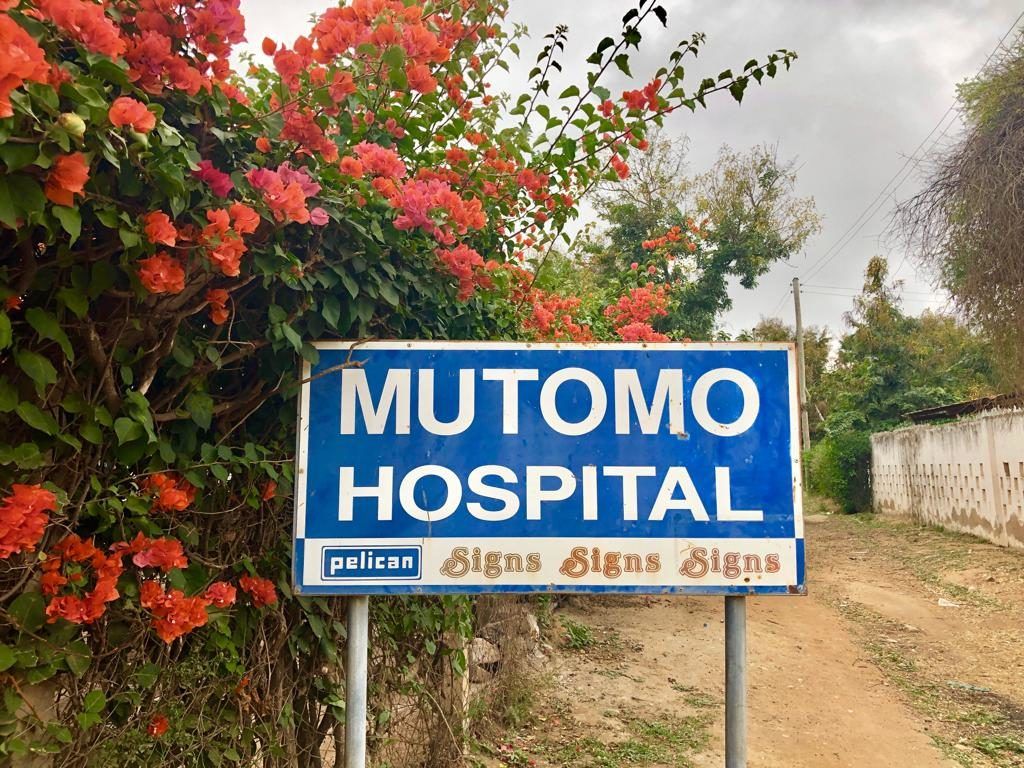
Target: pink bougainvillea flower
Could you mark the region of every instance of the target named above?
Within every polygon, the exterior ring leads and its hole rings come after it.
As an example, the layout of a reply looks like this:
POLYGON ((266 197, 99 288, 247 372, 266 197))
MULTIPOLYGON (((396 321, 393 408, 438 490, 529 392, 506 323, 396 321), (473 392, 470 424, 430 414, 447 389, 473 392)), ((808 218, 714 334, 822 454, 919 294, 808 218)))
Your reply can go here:
POLYGON ((193 172, 193 176, 208 185, 213 193, 220 197, 227 197, 235 187, 233 182, 228 174, 216 168, 210 160, 202 160, 198 165, 198 169, 193 172))
POLYGON ((322 207, 316 207, 310 210, 310 216, 309 220, 311 224, 318 226, 324 226, 330 221, 327 213, 322 207))

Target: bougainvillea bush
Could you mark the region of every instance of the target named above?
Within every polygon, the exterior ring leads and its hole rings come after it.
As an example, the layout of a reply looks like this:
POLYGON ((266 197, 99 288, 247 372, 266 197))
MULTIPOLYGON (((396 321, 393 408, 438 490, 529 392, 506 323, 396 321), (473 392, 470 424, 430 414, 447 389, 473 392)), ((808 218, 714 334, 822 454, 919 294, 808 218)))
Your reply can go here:
MULTIPOLYGON (((650 325, 672 296, 640 271, 624 277, 622 297, 589 320, 579 317, 580 297, 545 292, 532 275, 577 213, 577 201, 598 181, 627 176, 629 153, 644 149, 645 126, 677 108, 693 110, 717 90, 736 97, 793 58, 785 50, 709 81, 684 82, 683 64, 703 43, 699 34, 666 52, 664 67, 618 95, 601 85, 609 73, 627 74, 643 28, 667 22, 664 8, 642 1, 593 52, 586 84, 552 87, 564 43, 564 29, 547 38, 521 98, 491 93, 487 78, 518 53, 518 34, 505 30, 506 2, 362 0, 327 10, 291 44, 269 40, 236 72, 229 57, 246 36, 237 0, 0 0, 0 413, 0 759, 40 756, 60 765, 317 765, 343 723, 341 602, 297 597, 289 589, 294 403, 299 359, 316 360, 315 338, 659 338, 650 325)), ((395 696, 441 710, 432 675, 465 667, 458 640, 472 631, 472 603, 456 598, 374 601, 374 749, 409 732, 391 728, 395 696)), ((418 761, 451 765, 461 726, 439 711, 444 723, 419 735, 432 745, 418 761)))

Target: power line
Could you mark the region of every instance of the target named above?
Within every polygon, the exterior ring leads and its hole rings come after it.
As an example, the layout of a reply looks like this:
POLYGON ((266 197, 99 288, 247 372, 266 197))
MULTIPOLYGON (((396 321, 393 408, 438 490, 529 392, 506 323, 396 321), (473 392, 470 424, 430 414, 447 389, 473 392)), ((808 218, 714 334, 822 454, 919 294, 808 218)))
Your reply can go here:
MULTIPOLYGON (((877 195, 839 238, 805 272, 805 278, 812 278, 817 274, 843 250, 877 213, 889 198, 894 198, 895 191, 904 184, 923 159, 916 157, 928 141, 942 125, 950 114, 955 112, 954 117, 935 139, 928 151, 938 143, 955 123, 957 117, 961 111, 955 99, 936 124, 904 162, 898 171, 886 183, 877 195), (910 168, 912 161, 914 166, 910 168)), ((1006 40, 1024 17, 1024 12, 1021 12, 988 56, 974 77, 981 74, 995 55, 1002 49, 1006 40)), ((1024 34, 1024 29, 1017 37, 1024 34)))

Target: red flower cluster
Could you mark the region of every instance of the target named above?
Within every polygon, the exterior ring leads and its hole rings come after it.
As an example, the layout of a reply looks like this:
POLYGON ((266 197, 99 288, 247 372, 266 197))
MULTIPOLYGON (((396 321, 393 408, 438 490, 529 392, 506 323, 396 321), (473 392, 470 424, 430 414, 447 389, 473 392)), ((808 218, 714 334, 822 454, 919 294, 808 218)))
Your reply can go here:
POLYGON ((706 234, 692 220, 687 219, 687 230, 692 237, 685 239, 682 229, 679 225, 672 226, 663 236, 642 241, 642 248, 652 250, 674 243, 683 243, 685 248, 691 253, 696 252, 697 244, 693 238, 704 238, 706 234))
POLYGON ((293 169, 289 163, 282 163, 276 171, 264 168, 253 169, 246 174, 246 178, 253 187, 261 192, 263 200, 270 209, 276 220, 283 223, 292 222, 303 224, 310 222, 310 212, 307 206, 307 199, 317 194, 321 188, 312 178, 305 168, 293 169))
POLYGON ((668 286, 649 283, 644 286, 632 288, 629 293, 619 298, 617 302, 605 308, 604 313, 612 322, 623 341, 667 341, 668 337, 655 331, 650 324, 655 317, 667 315, 667 306, 669 301, 668 286))
POLYGON ((181 511, 187 508, 194 501, 197 491, 193 485, 175 473, 155 473, 142 480, 141 487, 143 491, 153 495, 152 511, 181 511))
POLYGON ((669 340, 669 337, 654 330, 650 324, 646 323, 634 322, 618 328, 616 330, 623 342, 664 342, 669 340))
POLYGON ((277 601, 277 597, 276 590, 273 583, 268 579, 257 576, 243 575, 239 580, 239 584, 243 590, 249 595, 254 606, 259 607, 274 605, 277 601))
POLYGON ((23 551, 32 552, 43 536, 49 517, 47 513, 55 511, 57 507, 56 495, 38 485, 13 484, 11 488, 11 493, 0 502, 0 561, 23 551))
POLYGON ((60 618, 78 624, 92 623, 106 612, 106 604, 120 597, 115 585, 123 571, 122 554, 116 551, 107 556, 95 546, 91 539, 85 540, 74 534, 70 534, 52 548, 42 566, 41 587, 43 594, 52 597, 46 609, 49 624, 60 618), (91 569, 94 580, 93 588, 87 592, 83 590, 88 577, 87 569, 91 569), (59 595, 61 588, 68 585, 80 593, 59 595))
POLYGON ((208 185, 213 193, 220 197, 227 197, 233 189, 234 184, 229 175, 216 168, 210 160, 202 160, 198 165, 197 170, 193 172, 193 176, 208 185))
POLYGON ((404 183, 388 196, 390 205, 400 212, 394 222, 395 229, 404 230, 420 228, 429 233, 443 245, 454 245, 457 234, 464 235, 471 229, 480 229, 486 225, 487 219, 480 200, 475 198, 464 199, 445 182, 434 179, 425 180, 415 179, 404 183))
POLYGON ((51 70, 45 59, 45 53, 30 35, 8 15, 0 13, 0 119, 14 115, 9 96, 12 91, 23 86, 25 82, 47 82, 51 70))
POLYGON ((132 563, 140 568, 155 567, 166 573, 175 568, 184 568, 188 567, 188 561, 184 554, 182 545, 180 541, 168 537, 150 538, 139 532, 130 543, 120 542, 113 545, 111 550, 120 555, 132 554, 132 563))
POLYGON ((154 211, 143 215, 144 231, 148 240, 154 244, 161 244, 172 247, 176 244, 178 233, 170 218, 161 211, 154 211))
POLYGON ((59 156, 55 159, 48 175, 44 190, 46 197, 55 204, 70 207, 74 205, 74 195, 82 195, 85 184, 89 177, 89 169, 84 155, 78 151, 71 154, 59 156))
POLYGON ((353 150, 358 157, 358 167, 349 162, 347 169, 344 164, 345 160, 353 161, 353 158, 343 158, 342 172, 357 178, 362 176, 364 172, 374 176, 395 180, 406 177, 407 169, 404 163, 393 149, 383 147, 377 144, 364 141, 354 147, 353 150), (356 174, 356 169, 363 169, 356 174))
POLYGON ((215 582, 207 588, 204 594, 204 598, 217 608, 223 608, 230 607, 236 601, 237 591, 235 587, 225 582, 215 582))
POLYGON ((37 14, 42 18, 53 23, 72 39, 76 40, 93 53, 98 53, 114 58, 123 54, 127 48, 125 42, 121 39, 119 29, 105 14, 105 3, 97 3, 90 0, 36 0, 37 14))
POLYGON ((661 106, 663 102, 658 95, 662 84, 660 78, 656 78, 649 83, 641 90, 623 91, 623 100, 627 107, 632 110, 640 110, 647 109, 655 113, 661 106))
POLYGON ((498 267, 496 262, 492 261, 485 264, 483 259, 477 251, 464 244, 460 244, 453 248, 447 249, 438 249, 436 253, 441 261, 459 282, 458 300, 465 300, 469 298, 477 287, 491 287, 492 283, 487 273, 498 267))
POLYGON ((169 722, 167 717, 160 713, 153 715, 147 727, 147 733, 154 738, 158 738, 167 732, 169 728, 169 722))
POLYGON ((229 317, 229 313, 226 305, 229 297, 229 293, 226 289, 218 288, 216 289, 209 289, 206 294, 205 299, 210 306, 210 317, 212 322, 217 325, 222 325, 229 317))
POLYGON ((108 118, 114 127, 130 126, 133 130, 144 134, 149 132, 156 126, 156 117, 141 101, 128 97, 118 97, 113 103, 108 112, 108 118))
POLYGON ((184 290, 185 282, 185 272, 181 263, 175 258, 164 252, 159 252, 152 256, 138 261, 140 283, 151 293, 156 294, 168 293, 173 294, 179 293, 184 290))
POLYGON ((207 607, 213 602, 201 596, 187 596, 179 589, 166 590, 160 583, 154 580, 143 581, 140 590, 140 602, 143 608, 148 609, 154 618, 153 623, 154 630, 165 643, 170 644, 176 639, 206 624, 208 620, 207 607))

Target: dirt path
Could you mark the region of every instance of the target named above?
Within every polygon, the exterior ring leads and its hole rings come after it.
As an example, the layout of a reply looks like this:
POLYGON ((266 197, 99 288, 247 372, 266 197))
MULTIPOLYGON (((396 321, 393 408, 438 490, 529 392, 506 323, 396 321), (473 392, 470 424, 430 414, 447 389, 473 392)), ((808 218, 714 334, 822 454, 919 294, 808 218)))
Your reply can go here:
MULTIPOLYGON (((751 768, 935 768, 957 765, 999 768, 1024 766, 1024 556, 959 536, 876 518, 813 515, 808 522, 809 598, 752 598, 749 608, 751 768)), ((494 764, 552 766, 721 766, 723 622, 721 600, 705 598, 615 598, 572 601, 554 613, 552 623, 562 636, 547 678, 548 691, 536 697, 537 718, 503 745, 494 764)))

